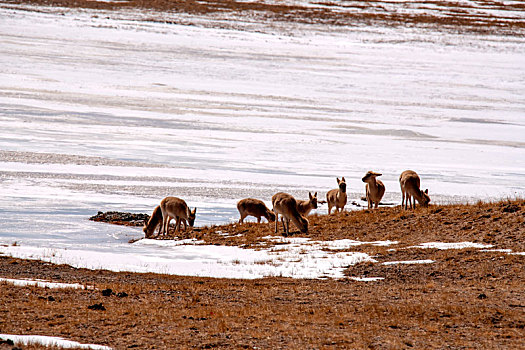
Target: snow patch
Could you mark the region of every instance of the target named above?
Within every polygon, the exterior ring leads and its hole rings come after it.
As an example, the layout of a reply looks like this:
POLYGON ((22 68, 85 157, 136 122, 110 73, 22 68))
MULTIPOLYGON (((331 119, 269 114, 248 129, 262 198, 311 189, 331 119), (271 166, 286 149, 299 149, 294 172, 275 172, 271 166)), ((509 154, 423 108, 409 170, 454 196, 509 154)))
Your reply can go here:
MULTIPOLYGON (((16 246, 0 246, 0 253, 18 258, 42 260, 56 264, 67 264, 77 268, 100 269, 115 271, 148 272, 178 275, 224 278, 241 278, 250 279, 277 276, 297 278, 342 278, 344 269, 351 265, 366 261, 375 262, 368 254, 360 252, 344 252, 327 249, 333 242, 308 242, 308 239, 295 239, 293 243, 284 244, 269 248, 255 250, 229 246, 204 245, 200 240, 184 240, 180 241, 143 239, 134 243, 131 250, 114 248, 111 252, 71 249, 16 246), (140 254, 134 254, 132 249, 139 249, 140 254)), ((336 241, 337 250, 346 248, 353 245, 344 245, 336 241)))
POLYGON ((20 335, 0 334, 0 339, 8 340, 12 340, 16 344, 20 344, 27 345, 36 344, 41 345, 46 347, 55 346, 53 347, 70 348, 92 349, 97 350, 112 350, 112 348, 106 346, 91 344, 84 344, 74 341, 67 340, 63 338, 59 337, 48 336, 34 335, 20 335))
POLYGON ((426 242, 428 243, 423 243, 416 246, 412 246, 408 248, 438 249, 442 250, 455 249, 478 248, 490 248, 494 245, 469 242, 448 243, 438 242, 426 242))
POLYGON ((366 282, 375 281, 384 280, 384 278, 382 277, 350 277, 350 279, 357 281, 361 281, 366 282))
POLYGON ((65 289, 69 288, 76 289, 90 289, 90 287, 86 287, 85 285, 79 284, 64 283, 52 282, 47 281, 38 279, 34 280, 18 279, 0 278, 0 282, 4 282, 18 286, 35 286, 43 288, 58 289, 65 289))
POLYGON ((382 265, 388 265, 407 264, 428 264, 433 263, 436 261, 427 259, 428 260, 418 260, 400 261, 395 261, 383 262, 382 265))

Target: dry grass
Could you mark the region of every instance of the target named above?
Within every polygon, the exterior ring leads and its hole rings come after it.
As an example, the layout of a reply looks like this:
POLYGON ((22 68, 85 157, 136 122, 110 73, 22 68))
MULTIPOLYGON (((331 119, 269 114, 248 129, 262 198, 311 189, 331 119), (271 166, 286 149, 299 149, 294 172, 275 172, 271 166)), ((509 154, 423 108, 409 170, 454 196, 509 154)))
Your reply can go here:
MULTIPOLYGON (((383 247, 365 246, 379 262, 405 260, 432 259, 436 263, 419 265, 387 265, 366 263, 349 267, 345 273, 350 276, 385 277, 382 281, 364 283, 345 278, 340 280, 297 280, 282 278, 269 278, 258 280, 238 280, 184 277, 85 270, 39 262, 0 257, 1 277, 20 278, 46 278, 56 281, 94 284, 96 290, 56 290, 0 284, 0 328, 4 333, 53 335, 82 342, 108 345, 118 349, 131 348, 266 348, 318 348, 430 349, 437 348, 467 348, 516 349, 525 347, 525 324, 523 313, 525 306, 523 256, 469 249, 458 250, 414 249, 391 250, 383 247), (106 311, 89 310, 87 306, 102 303, 106 311), (109 287, 114 293, 105 297, 101 291, 109 287), (123 291, 127 296, 116 296, 123 291)), ((352 238, 362 240, 396 239, 404 246, 429 241, 459 241, 468 240, 496 244, 498 248, 510 248, 523 251, 525 202, 519 200, 469 205, 435 206, 408 212, 395 208, 311 217, 312 228, 311 237, 317 239, 352 238)), ((207 228, 199 232, 203 239, 220 244, 253 244, 270 230, 266 224, 248 224, 240 227, 232 225, 220 227, 223 233, 228 229, 234 234, 244 232, 248 238, 228 238, 212 233, 219 228, 207 228)))
MULTIPOLYGON (((354 239, 364 241, 382 241, 386 240, 401 241, 402 247, 424 242, 437 241, 457 242, 468 241, 494 245, 525 252, 525 242, 522 234, 525 229, 525 205, 523 200, 510 200, 496 203, 479 203, 472 205, 433 205, 427 208, 418 207, 413 211, 407 211, 399 207, 381 208, 377 210, 360 210, 329 215, 309 215, 309 234, 302 234, 296 229, 294 237, 308 237, 314 240, 354 239)), ((256 248, 271 246, 277 244, 262 238, 269 235, 275 235, 274 223, 266 224, 247 223, 243 225, 235 224, 205 227, 196 232, 188 233, 183 237, 196 237, 210 244, 231 245, 256 248)), ((279 232, 282 233, 282 225, 279 224, 279 232)))

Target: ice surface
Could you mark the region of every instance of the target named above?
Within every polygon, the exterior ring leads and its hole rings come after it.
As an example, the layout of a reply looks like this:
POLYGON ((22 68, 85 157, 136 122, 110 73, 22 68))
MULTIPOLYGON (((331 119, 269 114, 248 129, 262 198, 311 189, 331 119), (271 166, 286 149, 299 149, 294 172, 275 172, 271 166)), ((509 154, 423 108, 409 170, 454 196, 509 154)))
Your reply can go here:
MULTIPOLYGON (((144 235, 140 229, 91 222, 86 219, 100 211, 151 212, 165 195, 182 196, 191 207, 198 207, 196 226, 237 221, 236 201, 245 197, 257 197, 268 203, 273 193, 283 190, 305 200, 309 191, 318 191, 321 198, 336 185, 335 176, 346 176, 350 201, 359 202, 365 190, 361 178, 367 170, 381 171, 387 190, 385 202, 400 203, 398 173, 413 168, 421 175, 423 189, 428 187, 434 204, 525 195, 525 125, 524 70, 525 37, 459 34, 412 28, 355 27, 341 28, 301 25, 256 31, 257 22, 247 31, 141 21, 145 13, 93 17, 93 11, 73 11, 64 16, 57 11, 31 12, 0 4, 0 242, 3 253, 51 259, 52 253, 64 260, 75 258, 95 269, 92 259, 122 257, 135 270, 207 275, 264 276, 270 274, 293 276, 340 276, 341 268, 360 257, 348 255, 321 268, 318 262, 303 259, 303 267, 286 260, 301 255, 291 250, 279 269, 250 262, 250 272, 231 262, 246 259, 244 251, 188 245, 173 247, 126 243, 144 235), (186 265, 172 271, 172 261, 218 261, 220 254, 228 268, 219 273, 208 269, 210 264, 186 265)), ((325 248, 338 250, 337 243, 325 244, 325 248)), ((326 206, 320 206, 316 213, 326 213, 326 206)), ((260 259, 273 259, 264 251, 260 259)))

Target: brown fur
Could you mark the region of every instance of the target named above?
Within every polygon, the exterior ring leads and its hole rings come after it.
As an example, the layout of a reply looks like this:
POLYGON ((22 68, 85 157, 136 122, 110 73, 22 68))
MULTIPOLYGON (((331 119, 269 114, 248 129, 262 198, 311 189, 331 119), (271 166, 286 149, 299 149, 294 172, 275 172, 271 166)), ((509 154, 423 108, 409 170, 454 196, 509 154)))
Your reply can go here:
POLYGON ((361 180, 366 183, 366 199, 368 203, 368 209, 371 209, 373 207, 377 208, 385 192, 385 188, 384 184, 379 180, 375 178, 383 174, 372 172, 374 171, 368 171, 366 175, 361 180))
POLYGON ((257 199, 251 198, 247 198, 240 200, 237 204, 237 208, 240 214, 239 224, 242 224, 244 219, 248 216, 253 216, 257 218, 257 222, 260 223, 261 221, 261 217, 265 217, 269 222, 273 222, 275 219, 275 214, 269 209, 267 207, 263 201, 257 199))
POLYGON ((424 191, 420 190, 420 179, 417 173, 411 170, 405 170, 400 176, 399 180, 401 188, 402 196, 402 205, 406 210, 410 200, 410 208, 415 208, 415 201, 412 199, 415 198, 422 206, 427 207, 430 201, 430 197, 428 195, 428 188, 424 191))
POLYGON ((176 226, 175 231, 180 231, 181 223, 184 224, 184 230, 187 230, 187 226, 193 227, 196 215, 197 207, 191 212, 185 201, 179 198, 175 197, 166 197, 161 201, 160 206, 161 212, 162 210, 163 221, 159 235, 168 233, 168 225, 172 218, 176 218, 176 226))
POLYGON ((290 219, 302 233, 308 233, 308 220, 301 215, 298 210, 297 206, 297 202, 294 197, 286 193, 280 192, 272 197, 273 210, 276 216, 275 225, 275 233, 279 232, 278 231, 278 224, 279 214, 282 214, 282 219, 283 227, 285 235, 289 234, 289 225, 290 219))
POLYGON ((328 210, 328 214, 332 213, 331 212, 331 208, 335 206, 335 212, 343 210, 347 202, 346 185, 345 179, 343 176, 342 179, 337 178, 337 182, 339 187, 340 188, 331 190, 327 194, 328 210))
POLYGON ((318 204, 317 197, 317 191, 313 196, 309 191, 309 200, 297 200, 297 206, 299 213, 303 216, 307 216, 310 212, 313 209, 317 209, 317 202, 318 204))
MULTIPOLYGON (((149 238, 154 236, 154 232, 158 225, 159 226, 162 222, 162 212, 160 208, 160 206, 156 206, 148 222, 144 225, 143 230, 144 233, 146 238, 149 238)), ((159 228, 159 232, 160 234, 160 230, 159 228)))

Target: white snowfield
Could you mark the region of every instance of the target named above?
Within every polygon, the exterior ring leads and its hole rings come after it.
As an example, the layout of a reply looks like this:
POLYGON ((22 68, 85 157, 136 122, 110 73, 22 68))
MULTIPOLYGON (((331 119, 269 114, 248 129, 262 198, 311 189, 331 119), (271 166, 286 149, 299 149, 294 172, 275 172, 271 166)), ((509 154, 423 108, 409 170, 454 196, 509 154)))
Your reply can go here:
POLYGON ((36 344, 48 347, 52 346, 56 347, 65 348, 85 349, 102 350, 112 350, 112 348, 105 346, 93 344, 84 344, 77 342, 64 339, 65 338, 51 336, 31 335, 22 335, 0 334, 0 339, 7 340, 11 340, 17 345, 32 345, 36 344))
MULTIPOLYGON (((244 249, 239 247, 207 245, 197 240, 165 240, 143 239, 134 243, 129 247, 111 251, 32 247, 18 246, 0 246, 0 254, 25 259, 37 259, 56 264, 67 264, 77 268, 104 269, 113 271, 148 272, 177 275, 222 278, 254 279, 268 277, 283 277, 315 279, 320 278, 343 278, 345 269, 353 265, 364 262, 377 263, 373 256, 358 251, 362 245, 395 246, 398 242, 387 241, 369 242, 362 242, 351 240, 321 241, 313 241, 307 238, 288 238, 269 236, 266 239, 280 243, 272 248, 244 249)), ((443 242, 430 242, 403 249, 426 248, 449 249, 477 249, 488 252, 491 245, 468 242, 449 243, 443 242)), ((420 260, 383 262, 383 265, 414 264, 428 264, 436 261, 426 259, 420 260)), ((375 279, 353 279, 357 281, 376 281, 384 279, 379 276, 375 279)), ((509 254, 521 254, 509 252, 505 251, 509 254)))
MULTIPOLYGON (((351 265, 367 261, 375 261, 367 253, 343 251, 367 242, 360 243, 355 241, 341 242, 311 242, 307 239, 295 240, 291 243, 278 245, 268 249, 243 249, 238 247, 205 245, 198 241, 180 241, 143 239, 132 244, 130 248, 120 251, 102 251, 16 246, 0 246, 0 254, 27 259, 36 259, 57 264, 67 264, 77 268, 104 269, 115 271, 146 272, 179 275, 224 278, 237 278, 250 279, 277 276, 299 278, 342 278, 344 269, 351 265)), ((389 245, 389 241, 377 243, 389 245)))
POLYGON ((16 279, 4 278, 0 278, 0 284, 3 282, 11 284, 18 286, 34 286, 42 288, 59 289, 69 289, 67 288, 76 289, 88 289, 88 287, 84 285, 75 283, 66 283, 52 282, 38 279, 36 280, 16 279))
MULTIPOLYGON (((131 244, 127 242, 144 236, 140 228, 121 227, 87 221, 99 211, 150 212, 167 194, 184 198, 191 207, 198 207, 196 226, 233 222, 238 219, 236 204, 240 198, 253 197, 269 202, 272 195, 282 190, 304 200, 310 191, 318 191, 320 199, 336 185, 335 177, 346 176, 350 202, 360 203, 365 188, 360 178, 369 170, 380 171, 387 190, 385 202, 400 203, 398 175, 408 168, 420 173, 423 188, 429 188, 433 203, 525 196, 525 37, 453 33, 420 28, 340 27, 280 23, 274 26, 253 21, 221 29, 209 17, 193 18, 192 26, 146 21, 147 12, 131 11, 106 15, 95 11, 44 8, 29 12, 11 4, 0 3, 0 254, 69 264, 80 267, 204 276, 249 278, 283 276, 307 278, 340 277, 345 266, 374 259, 359 251, 345 252, 343 247, 360 247, 349 241, 332 243, 297 241, 284 242, 285 250, 244 250, 239 248, 142 241, 131 244)), ((432 11, 413 3, 414 11, 432 11)), ((320 206, 316 213, 326 213, 326 206, 320 206)), ((489 9, 491 16, 499 10, 489 9)))

